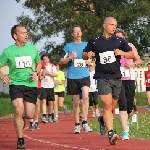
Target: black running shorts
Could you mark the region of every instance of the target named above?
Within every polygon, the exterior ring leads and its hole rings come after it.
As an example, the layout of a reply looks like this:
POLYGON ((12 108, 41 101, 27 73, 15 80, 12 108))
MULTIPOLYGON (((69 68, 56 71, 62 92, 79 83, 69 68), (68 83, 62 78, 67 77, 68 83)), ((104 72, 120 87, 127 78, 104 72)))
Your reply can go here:
POLYGON ((37 87, 29 87, 22 85, 9 85, 9 92, 11 100, 12 101, 17 98, 23 98, 26 102, 30 102, 31 103, 36 104, 37 98, 37 87))

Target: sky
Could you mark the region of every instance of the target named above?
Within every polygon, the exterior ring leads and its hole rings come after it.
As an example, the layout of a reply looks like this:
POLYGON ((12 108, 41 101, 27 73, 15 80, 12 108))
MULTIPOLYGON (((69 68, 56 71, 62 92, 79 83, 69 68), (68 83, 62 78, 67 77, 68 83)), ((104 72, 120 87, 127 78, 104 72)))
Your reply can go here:
MULTIPOLYGON (((13 44, 14 44, 15 41, 12 39, 11 34, 11 29, 16 23, 17 25, 16 17, 19 16, 24 12, 25 15, 33 16, 31 11, 26 9, 22 8, 22 2, 18 3, 14 0, 0 0, 0 54, 2 53, 4 49, 13 44)), ((58 44, 63 43, 63 40, 61 32, 58 37, 53 37, 53 40, 51 38, 50 40, 55 41, 57 45, 58 44)), ((40 51, 43 46, 45 41, 44 40, 37 44, 36 45, 40 51)), ((21 0, 23 1, 25 0, 21 0)))

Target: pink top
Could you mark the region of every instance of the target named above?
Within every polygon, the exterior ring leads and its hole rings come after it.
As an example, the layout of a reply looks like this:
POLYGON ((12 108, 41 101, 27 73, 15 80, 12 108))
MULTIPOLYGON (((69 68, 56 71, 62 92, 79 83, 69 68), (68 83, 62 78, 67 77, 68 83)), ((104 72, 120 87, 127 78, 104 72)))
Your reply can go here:
MULTIPOLYGON (((134 78, 134 69, 132 68, 128 69, 124 69, 128 72, 129 72, 129 76, 128 77, 122 77, 122 80, 135 80, 131 77, 133 76, 134 78)), ((121 57, 120 61, 121 65, 121 68, 124 68, 125 66, 125 64, 133 62, 133 59, 128 59, 122 56, 121 57)), ((128 43, 129 46, 132 47, 132 43, 128 43)), ((121 75, 123 76, 123 74, 121 75)))

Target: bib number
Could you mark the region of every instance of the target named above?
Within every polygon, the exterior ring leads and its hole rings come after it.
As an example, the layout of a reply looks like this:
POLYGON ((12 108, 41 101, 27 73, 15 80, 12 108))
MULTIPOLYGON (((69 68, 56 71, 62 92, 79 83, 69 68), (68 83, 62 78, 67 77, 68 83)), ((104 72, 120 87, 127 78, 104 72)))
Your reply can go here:
POLYGON ((20 57, 15 57, 16 67, 17 68, 28 68, 32 67, 32 60, 31 56, 24 56, 20 57))
POLYGON ((90 87, 89 92, 93 92, 98 91, 96 89, 96 85, 90 85, 90 87))
POLYGON ((99 53, 100 59, 100 63, 103 64, 112 63, 116 61, 115 54, 114 56, 114 51, 106 51, 108 52, 99 53))
POLYGON ((86 65, 86 64, 85 60, 81 59, 74 59, 74 67, 85 67, 86 65))
POLYGON ((124 77, 130 77, 130 73, 129 69, 128 69, 124 67, 120 67, 121 73, 123 78, 124 77))

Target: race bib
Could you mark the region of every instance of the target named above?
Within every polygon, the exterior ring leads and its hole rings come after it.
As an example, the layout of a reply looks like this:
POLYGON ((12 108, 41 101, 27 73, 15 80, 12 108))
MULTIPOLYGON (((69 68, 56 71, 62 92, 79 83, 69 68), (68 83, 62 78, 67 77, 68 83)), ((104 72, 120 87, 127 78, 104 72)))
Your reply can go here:
POLYGON ((44 80, 47 82, 50 82, 50 77, 49 76, 45 76, 44 80))
POLYGON ((130 70, 124 67, 120 67, 121 73, 123 78, 124 77, 130 77, 130 70))
POLYGON ((23 56, 19 57, 15 57, 16 67, 17 68, 27 68, 32 67, 32 60, 31 56, 23 56))
POLYGON ((89 92, 93 92, 97 91, 96 86, 97 85, 90 85, 90 87, 89 92))
POLYGON ((86 64, 85 60, 81 59, 74 59, 74 67, 85 67, 86 65, 86 64))
POLYGON ((107 52, 99 53, 100 59, 100 63, 103 64, 112 63, 116 61, 115 54, 114 56, 114 51, 105 51, 107 52))
POLYGON ((147 79, 147 82, 150 83, 150 79, 147 79))

